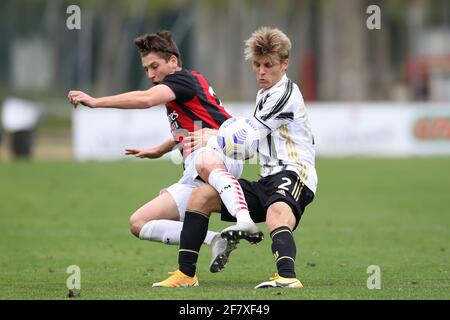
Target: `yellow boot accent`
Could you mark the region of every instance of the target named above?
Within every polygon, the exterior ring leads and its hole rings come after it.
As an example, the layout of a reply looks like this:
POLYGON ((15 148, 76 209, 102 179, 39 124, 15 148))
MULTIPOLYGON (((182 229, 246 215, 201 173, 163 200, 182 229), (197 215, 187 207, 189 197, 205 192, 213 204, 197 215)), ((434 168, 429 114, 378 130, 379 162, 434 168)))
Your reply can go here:
POLYGON ((301 282, 296 278, 286 278, 282 277, 277 274, 275 274, 275 276, 270 278, 270 281, 263 282, 256 286, 255 289, 262 288, 270 288, 274 287, 279 288, 302 288, 303 286, 301 282))
POLYGON ((192 277, 190 277, 186 275, 179 270, 177 270, 173 272, 167 272, 172 275, 164 281, 153 283, 152 287, 190 287, 198 286, 198 280, 196 276, 192 277))

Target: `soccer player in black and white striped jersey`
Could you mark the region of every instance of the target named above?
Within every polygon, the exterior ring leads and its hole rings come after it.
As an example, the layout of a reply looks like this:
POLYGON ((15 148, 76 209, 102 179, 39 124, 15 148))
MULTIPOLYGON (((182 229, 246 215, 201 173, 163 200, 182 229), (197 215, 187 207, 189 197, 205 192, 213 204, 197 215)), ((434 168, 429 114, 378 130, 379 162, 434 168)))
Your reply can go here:
MULTIPOLYGON (((259 284, 254 288, 280 287, 293 288, 302 288, 302 284, 297 278, 295 270, 296 246, 292 232, 297 228, 306 206, 313 201, 318 181, 315 166, 314 138, 310 127, 304 102, 298 86, 286 76, 291 46, 289 38, 279 29, 263 27, 253 33, 246 43, 245 57, 251 61, 253 70, 260 89, 257 94, 256 103, 253 119, 261 134, 258 146, 258 157, 261 167, 261 179, 257 181, 250 181, 239 179, 252 220, 257 223, 265 221, 269 230, 272 241, 272 250, 278 272, 269 280, 259 284)), ((153 285, 167 287, 190 286, 192 282, 198 283, 195 273, 199 250, 208 228, 208 219, 211 212, 220 212, 223 221, 236 221, 221 200, 215 189, 208 185, 203 185, 192 192, 188 205, 189 211, 198 213, 199 218, 193 223, 185 220, 181 236, 179 256, 179 272, 174 276, 153 285)), ((221 235, 233 245, 240 241, 239 224, 223 229, 221 235)), ((229 257, 226 252, 222 259, 215 259, 224 267, 229 257)))

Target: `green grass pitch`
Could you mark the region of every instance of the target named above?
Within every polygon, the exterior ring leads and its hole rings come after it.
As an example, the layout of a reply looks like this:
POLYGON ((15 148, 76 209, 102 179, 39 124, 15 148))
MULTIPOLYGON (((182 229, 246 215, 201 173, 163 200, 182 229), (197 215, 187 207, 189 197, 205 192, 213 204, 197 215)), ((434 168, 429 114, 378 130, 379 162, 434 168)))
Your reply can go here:
MULTIPOLYGON (((67 266, 76 265, 81 269, 81 295, 78 299, 274 299, 450 299, 450 158, 409 159, 318 159, 319 188, 316 199, 307 209, 300 226, 295 232, 297 247, 297 273, 305 287, 299 290, 253 290, 255 285, 269 278, 276 271, 267 230, 263 225, 266 239, 256 247, 243 242, 232 255, 226 269, 216 274, 209 273, 210 249, 203 245, 198 266, 199 287, 174 289, 151 288, 151 283, 166 278, 167 272, 177 269, 177 246, 138 240, 128 230, 128 217, 141 205, 157 195, 160 189, 176 181, 181 173, 181 168, 170 163, 149 160, 100 163, 52 162, 0 163, 0 299, 66 299, 67 266), (369 265, 378 265, 381 271, 381 290, 368 290, 367 285, 369 265)), ((211 218, 210 229, 219 230, 227 226, 216 214, 211 218)), ((257 177, 257 166, 247 166, 245 176, 252 179, 257 177)))

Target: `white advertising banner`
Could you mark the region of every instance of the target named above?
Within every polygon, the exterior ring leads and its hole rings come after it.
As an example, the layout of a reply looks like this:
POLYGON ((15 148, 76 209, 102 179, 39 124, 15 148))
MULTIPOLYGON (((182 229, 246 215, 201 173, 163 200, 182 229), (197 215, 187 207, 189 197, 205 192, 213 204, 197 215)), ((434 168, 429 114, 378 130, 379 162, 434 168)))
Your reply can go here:
POLYGON ((380 106, 375 108, 355 105, 349 106, 324 105, 319 107, 310 108, 310 119, 314 134, 317 154, 332 155, 376 154, 380 155, 405 153, 409 148, 409 140, 406 134, 411 115, 411 111, 407 109, 392 108, 380 106))
POLYGON ((165 108, 157 108, 138 110, 98 109, 91 109, 79 106, 73 113, 73 146, 75 158, 79 160, 116 160, 129 157, 125 155, 125 148, 141 148, 155 146, 170 138, 171 138, 168 121, 165 112, 165 108))
MULTIPOLYGON (((381 103, 308 103, 307 108, 314 136, 317 155, 322 156, 405 156, 450 155, 450 104, 425 104, 381 103)), ((80 107, 75 110, 73 116, 73 127, 74 153, 77 160, 112 160, 126 158, 124 154, 125 148, 132 147, 142 148, 158 145, 171 137, 165 108, 161 106, 156 108, 140 110, 91 109, 80 107)), ((253 116, 254 103, 229 103, 225 104, 233 115, 253 116)))
POLYGON ((355 155, 386 156, 442 155, 450 155, 450 106, 443 104, 410 104, 388 103, 333 103, 327 104, 309 104, 309 115, 315 138, 317 155, 334 156, 351 156, 355 155))
MULTIPOLYGON (((171 138, 170 128, 166 113, 166 108, 163 106, 158 106, 150 109, 136 110, 127 110, 103 108, 99 109, 92 109, 80 106, 73 111, 72 120, 73 151, 74 155, 77 160, 117 160, 131 158, 125 155, 124 149, 132 147, 141 148, 156 146, 171 138)), ((250 115, 253 110, 253 105, 248 103, 235 104, 226 108, 234 115, 250 115)), ((182 161, 178 151, 174 151, 173 154, 167 155, 165 159, 172 159, 175 161, 182 161)))

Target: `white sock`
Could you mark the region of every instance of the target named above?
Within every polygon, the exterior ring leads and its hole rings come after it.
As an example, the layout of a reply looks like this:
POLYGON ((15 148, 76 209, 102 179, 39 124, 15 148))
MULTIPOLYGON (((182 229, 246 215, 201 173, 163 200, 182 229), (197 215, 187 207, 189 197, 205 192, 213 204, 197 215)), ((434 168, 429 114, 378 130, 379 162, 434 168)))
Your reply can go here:
POLYGON ((153 241, 162 242, 166 244, 171 244, 175 245, 180 243, 180 234, 182 229, 183 223, 179 221, 167 220, 153 220, 146 223, 142 228, 138 237, 142 240, 146 240, 153 241))
POLYGON ((254 223, 250 216, 246 202, 244 196, 242 189, 237 179, 231 174, 227 171, 223 169, 215 169, 210 173, 208 181, 210 185, 214 187, 218 192, 223 202, 227 208, 229 213, 234 217, 236 217, 238 223, 241 222, 245 222, 254 223))
MULTIPOLYGON (((161 219, 163 220, 153 220, 146 223, 142 228, 138 237, 142 240, 146 240, 160 242, 167 244, 174 245, 178 245, 180 242, 180 236, 183 225, 182 221, 167 220, 161 219)), ((211 242, 214 236, 218 234, 218 232, 208 231, 206 237, 204 241, 205 244, 211 245, 211 242)))
POLYGON ((205 238, 204 243, 208 245, 211 245, 212 241, 215 236, 220 235, 220 233, 212 231, 209 231, 209 229, 205 238))

